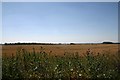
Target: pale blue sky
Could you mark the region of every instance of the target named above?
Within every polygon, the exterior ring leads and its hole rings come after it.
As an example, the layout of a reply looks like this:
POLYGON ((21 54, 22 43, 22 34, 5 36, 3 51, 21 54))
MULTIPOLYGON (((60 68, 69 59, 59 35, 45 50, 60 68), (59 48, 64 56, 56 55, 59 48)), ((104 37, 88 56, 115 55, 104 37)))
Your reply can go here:
POLYGON ((0 43, 2 43, 2 3, 0 1, 0 43))
POLYGON ((9 2, 7 3, 2 3, 2 7, 3 35, 3 42, 65 42, 63 43, 70 42, 78 42, 80 43, 85 42, 89 43, 108 41, 114 41, 114 42, 118 41, 118 3, 112 2, 101 3, 97 2, 84 2, 86 3, 80 2, 70 2, 72 3, 66 2, 61 3, 51 2, 46 3, 38 2, 40 3, 28 2, 21 2, 23 3, 18 2, 18 3, 13 2, 9 2))

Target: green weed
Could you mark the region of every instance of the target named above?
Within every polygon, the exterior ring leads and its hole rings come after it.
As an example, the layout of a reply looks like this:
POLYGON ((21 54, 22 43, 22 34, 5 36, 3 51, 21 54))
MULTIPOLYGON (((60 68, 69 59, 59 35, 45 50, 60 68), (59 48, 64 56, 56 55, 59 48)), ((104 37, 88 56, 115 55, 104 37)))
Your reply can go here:
POLYGON ((87 50, 85 56, 80 56, 77 52, 72 54, 66 53, 62 56, 50 55, 50 54, 45 52, 43 47, 41 47, 40 50, 40 52, 36 52, 34 48, 32 52, 30 52, 24 49, 18 49, 15 56, 12 55, 11 57, 3 57, 2 62, 2 78, 4 79, 8 79, 12 80, 17 79, 21 79, 25 80, 32 79, 41 79, 46 80, 50 79, 54 80, 59 79, 64 80, 62 79, 68 80, 72 79, 76 80, 92 79, 120 79, 120 75, 119 71, 120 67, 119 65, 120 60, 118 56, 117 58, 117 55, 110 55, 109 53, 103 54, 98 53, 97 55, 93 55, 95 54, 89 50, 87 50))

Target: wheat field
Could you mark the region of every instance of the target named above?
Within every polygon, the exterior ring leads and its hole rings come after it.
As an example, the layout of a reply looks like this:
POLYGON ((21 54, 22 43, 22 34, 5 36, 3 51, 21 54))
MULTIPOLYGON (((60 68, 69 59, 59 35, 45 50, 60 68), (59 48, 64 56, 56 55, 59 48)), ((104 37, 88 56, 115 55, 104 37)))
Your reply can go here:
POLYGON ((38 52, 39 52, 42 46, 42 48, 43 48, 45 52, 55 55, 63 55, 65 53, 73 53, 77 52, 79 55, 83 55, 89 48, 94 54, 101 53, 101 54, 103 53, 107 53, 105 52, 112 54, 116 53, 117 51, 118 53, 118 44, 81 44, 77 45, 3 45, 2 48, 2 55, 5 56, 9 56, 13 54, 14 56, 15 54, 18 49, 23 49, 21 48, 28 50, 26 51, 31 51, 29 52, 33 51, 33 47, 37 53, 38 52))

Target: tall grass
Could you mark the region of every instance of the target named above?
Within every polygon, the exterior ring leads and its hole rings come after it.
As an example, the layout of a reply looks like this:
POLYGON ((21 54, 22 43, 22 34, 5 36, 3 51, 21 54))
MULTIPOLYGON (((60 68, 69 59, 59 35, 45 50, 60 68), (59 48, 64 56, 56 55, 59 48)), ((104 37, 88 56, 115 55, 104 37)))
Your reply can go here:
POLYGON ((3 57, 2 62, 2 78, 4 79, 8 79, 12 80, 17 79, 25 80, 29 79, 33 80, 32 79, 38 80, 36 79, 42 79, 46 80, 50 79, 54 80, 59 79, 63 80, 63 79, 67 80, 74 79, 72 80, 79 79, 77 80, 92 79, 116 79, 116 80, 120 79, 120 77, 119 70, 120 66, 118 65, 120 61, 119 57, 116 56, 118 55, 109 55, 109 53, 103 54, 97 53, 99 54, 95 55, 89 50, 87 50, 85 55, 84 56, 80 56, 77 52, 72 54, 66 53, 62 56, 51 55, 50 53, 46 53, 43 48, 44 47, 41 47, 40 52, 36 52, 34 48, 32 52, 30 52, 24 49, 21 49, 17 50, 15 57, 13 54, 11 57, 3 57))

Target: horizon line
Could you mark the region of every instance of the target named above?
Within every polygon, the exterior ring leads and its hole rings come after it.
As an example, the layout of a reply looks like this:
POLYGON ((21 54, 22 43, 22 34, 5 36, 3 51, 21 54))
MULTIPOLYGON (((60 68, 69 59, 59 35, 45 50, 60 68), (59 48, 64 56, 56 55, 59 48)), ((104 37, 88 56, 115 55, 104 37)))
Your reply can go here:
POLYGON ((109 42, 116 43, 120 43, 119 41, 115 42, 117 41, 104 41, 100 42, 2 42, 4 43, 1 42, 0 44, 5 44, 6 43, 10 44, 19 43, 34 43, 38 44, 36 43, 40 44, 39 43, 52 44, 68 44, 73 43, 78 44, 82 44, 91 43, 89 44, 94 43, 92 44, 97 43, 109 42))

